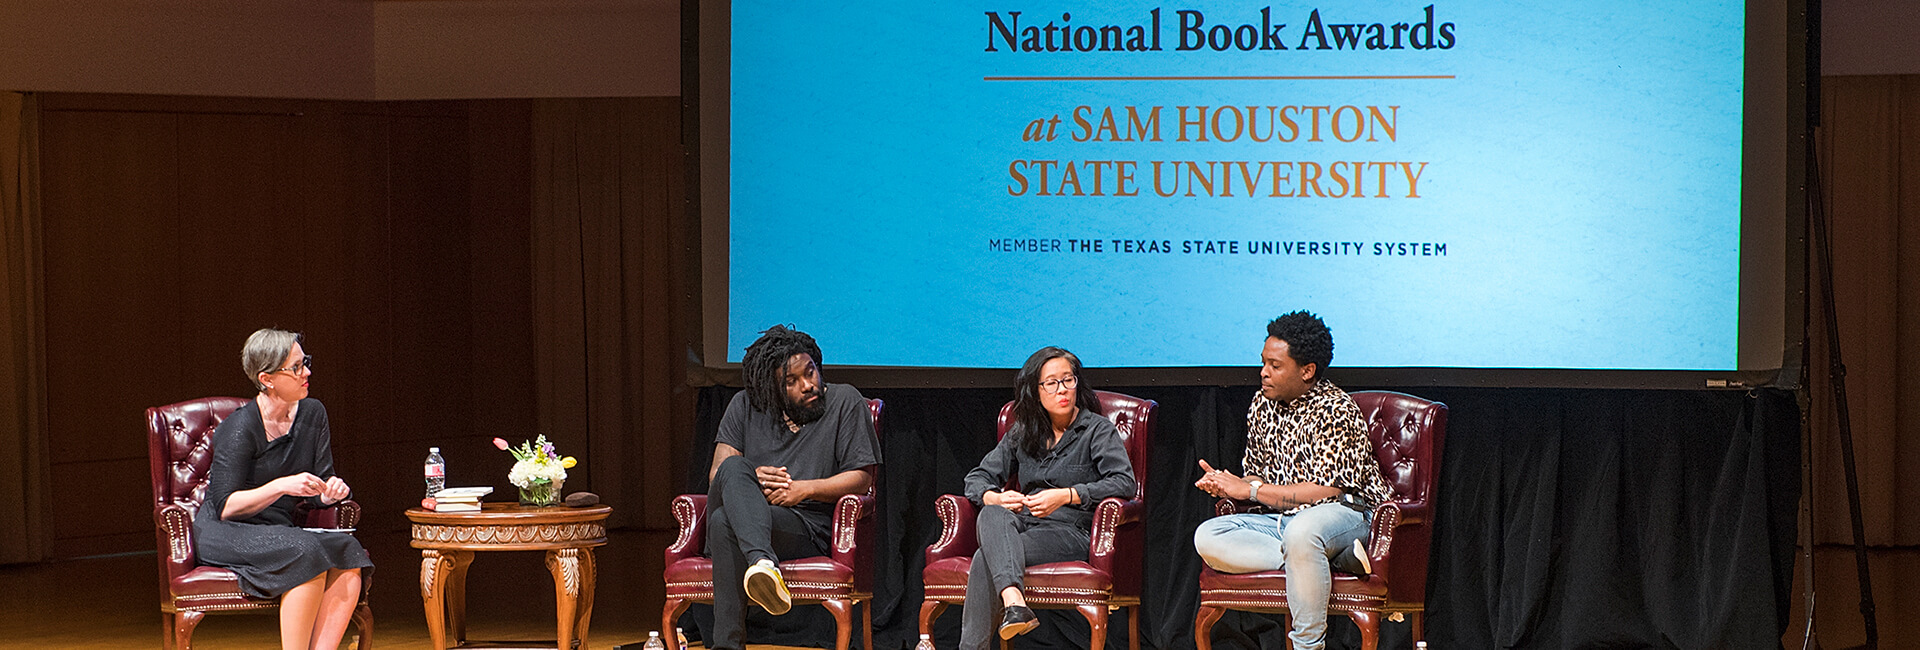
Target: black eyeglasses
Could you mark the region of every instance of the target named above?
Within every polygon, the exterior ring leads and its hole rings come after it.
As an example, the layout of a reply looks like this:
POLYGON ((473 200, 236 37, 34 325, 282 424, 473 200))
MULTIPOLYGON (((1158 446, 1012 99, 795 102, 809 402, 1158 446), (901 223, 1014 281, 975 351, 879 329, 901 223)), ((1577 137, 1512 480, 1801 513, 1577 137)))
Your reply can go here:
POLYGON ((313 359, 313 355, 303 355, 303 357, 297 364, 282 368, 278 368, 268 371, 269 374, 283 372, 296 373, 302 369, 310 369, 313 359))
POLYGON ((1073 390, 1077 384, 1077 377, 1073 376, 1067 376, 1067 377, 1039 382, 1039 386, 1043 392, 1054 393, 1073 390))

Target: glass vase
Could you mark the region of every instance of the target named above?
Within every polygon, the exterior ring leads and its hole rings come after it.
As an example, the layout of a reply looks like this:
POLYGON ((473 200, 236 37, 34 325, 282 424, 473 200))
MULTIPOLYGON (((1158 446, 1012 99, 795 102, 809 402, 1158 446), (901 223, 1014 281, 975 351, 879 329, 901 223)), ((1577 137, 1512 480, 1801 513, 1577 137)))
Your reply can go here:
POLYGON ((552 506, 559 502, 562 482, 542 480, 527 487, 519 488, 519 502, 524 505, 535 506, 552 506))

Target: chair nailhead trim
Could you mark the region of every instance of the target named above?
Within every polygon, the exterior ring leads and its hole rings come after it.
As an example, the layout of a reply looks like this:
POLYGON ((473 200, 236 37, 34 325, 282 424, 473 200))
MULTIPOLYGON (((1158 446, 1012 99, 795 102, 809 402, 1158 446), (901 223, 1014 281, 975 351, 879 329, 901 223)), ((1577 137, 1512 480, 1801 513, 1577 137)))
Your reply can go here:
MULTIPOLYGON (((825 591, 832 590, 847 590, 852 588, 852 583, 827 583, 788 581, 787 584, 790 590, 795 588, 825 591)), ((669 582, 665 585, 670 588, 690 588, 711 590, 713 584, 709 581, 694 581, 690 582, 669 582)))
POLYGON ((855 543, 855 529, 860 513, 859 503, 857 499, 842 499, 838 503, 834 525, 835 537, 835 553, 846 553, 853 550, 855 543))
POLYGON ((938 499, 936 503, 936 511, 939 518, 943 523, 953 522, 953 525, 943 525, 941 536, 933 548, 946 549, 954 540, 958 531, 958 517, 957 506, 947 499, 938 499))
POLYGON ((269 604, 216 605, 186 607, 180 608, 189 611, 201 611, 205 612, 216 611, 266 610, 276 609, 278 605, 276 602, 269 604))
POLYGON ((673 502, 673 513, 679 525, 679 535, 669 550, 684 551, 691 541, 693 522, 696 514, 690 500, 676 499, 673 502))

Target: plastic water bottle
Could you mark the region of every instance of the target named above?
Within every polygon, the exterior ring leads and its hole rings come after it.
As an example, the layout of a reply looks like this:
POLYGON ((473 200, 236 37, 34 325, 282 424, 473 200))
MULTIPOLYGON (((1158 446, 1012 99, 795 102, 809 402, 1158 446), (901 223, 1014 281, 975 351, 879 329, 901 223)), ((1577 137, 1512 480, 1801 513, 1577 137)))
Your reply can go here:
POLYGON ((440 453, 438 447, 430 447, 430 453, 424 464, 424 474, 427 497, 433 497, 439 492, 445 489, 446 485, 445 470, 445 462, 440 453))
POLYGON ((914 650, 936 650, 929 634, 921 634, 919 637, 919 641, 914 650))
POLYGON ((675 627, 678 650, 688 650, 688 641, 683 628, 675 627))
POLYGON ((1427 643, 1424 641, 1420 641, 1416 643, 1417 650, 1427 650, 1427 643))
POLYGON ((664 643, 658 631, 650 631, 649 636, 642 646, 643 650, 666 650, 664 643))

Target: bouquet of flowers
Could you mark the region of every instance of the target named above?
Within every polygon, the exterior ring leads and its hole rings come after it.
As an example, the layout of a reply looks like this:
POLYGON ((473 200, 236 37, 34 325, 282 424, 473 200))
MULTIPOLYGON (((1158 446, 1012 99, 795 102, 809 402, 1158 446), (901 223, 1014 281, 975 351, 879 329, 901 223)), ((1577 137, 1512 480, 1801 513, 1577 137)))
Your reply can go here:
POLYGON ((562 457, 556 454, 553 446, 542 434, 532 441, 523 443, 516 448, 500 437, 493 440, 495 447, 510 453, 516 460, 509 473, 509 481, 520 490, 520 503, 532 505, 552 505, 558 501, 561 485, 567 477, 566 469, 576 466, 577 462, 574 457, 562 457))

